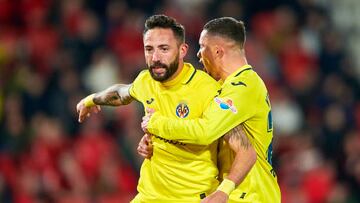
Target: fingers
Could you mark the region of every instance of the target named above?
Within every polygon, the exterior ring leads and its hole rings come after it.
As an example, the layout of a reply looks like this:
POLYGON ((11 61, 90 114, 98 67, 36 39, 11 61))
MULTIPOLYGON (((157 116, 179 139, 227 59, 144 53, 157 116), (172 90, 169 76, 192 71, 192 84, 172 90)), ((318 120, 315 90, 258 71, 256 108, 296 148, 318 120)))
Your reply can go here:
POLYGON ((78 120, 81 124, 85 119, 87 115, 88 116, 89 113, 88 112, 86 108, 82 108, 84 109, 80 109, 78 120))
POLYGON ((144 158, 150 159, 152 155, 152 150, 151 152, 147 150, 146 149, 141 147, 142 146, 138 146, 137 150, 138 154, 144 158))
POLYGON ((95 107, 96 111, 95 112, 97 113, 101 111, 101 109, 100 105, 97 105, 95 106, 96 108, 95 107))
POLYGON ((151 158, 152 154, 152 146, 150 151, 149 148, 144 147, 139 145, 137 149, 138 154, 144 158, 149 158, 147 159, 151 158))
POLYGON ((80 113, 81 108, 83 105, 83 100, 82 100, 76 105, 76 109, 77 113, 80 113))
POLYGON ((82 123, 87 117, 90 117, 92 112, 97 113, 99 113, 101 111, 101 107, 98 105, 91 107, 85 107, 85 106, 82 101, 78 103, 76 108, 79 115, 78 120, 78 122, 82 123))
POLYGON ((153 114, 155 111, 155 109, 151 108, 146 108, 147 115, 148 114, 153 114))
POLYGON ((144 133, 148 133, 147 132, 148 121, 142 121, 141 124, 141 129, 142 129, 144 133))
POLYGON ((139 155, 145 158, 151 158, 153 152, 153 148, 151 139, 151 135, 145 134, 140 141, 138 146, 137 151, 139 155))
POLYGON ((147 127, 148 125, 148 123, 151 117, 155 111, 154 109, 150 108, 146 108, 146 115, 142 117, 142 120, 141 127, 143 131, 143 132, 148 133, 147 127))
POLYGON ((78 120, 80 123, 84 121, 86 118, 91 116, 91 109, 87 108, 88 107, 84 107, 80 109, 79 118, 78 120))
POLYGON ((148 123, 150 119, 150 115, 147 115, 142 118, 141 127, 144 133, 145 133, 149 132, 147 130, 148 123))
POLYGON ((151 134, 146 133, 143 137, 144 140, 146 145, 152 145, 151 134))

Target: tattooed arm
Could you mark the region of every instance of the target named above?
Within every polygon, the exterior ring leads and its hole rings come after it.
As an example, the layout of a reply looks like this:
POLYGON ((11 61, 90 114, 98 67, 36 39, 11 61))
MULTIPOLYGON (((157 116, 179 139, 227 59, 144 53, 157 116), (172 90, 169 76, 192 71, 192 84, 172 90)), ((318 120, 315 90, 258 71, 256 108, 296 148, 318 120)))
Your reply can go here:
POLYGON ((77 105, 77 111, 79 115, 79 119, 78 117, 79 122, 82 122, 85 118, 90 116, 92 112, 93 113, 98 113, 101 109, 99 105, 113 106, 117 106, 129 104, 133 99, 130 94, 129 91, 131 84, 127 85, 121 84, 116 84, 112 86, 103 91, 93 94, 90 95, 80 101, 77 105))
POLYGON ((225 140, 229 143, 230 148, 235 152, 235 157, 228 175, 223 181, 215 192, 214 192, 202 201, 202 203, 210 203, 214 202, 219 203, 224 203, 228 201, 229 195, 236 187, 238 185, 242 182, 251 169, 255 163, 257 159, 257 155, 255 150, 251 144, 248 138, 243 129, 241 124, 234 128, 224 135, 225 140))
POLYGON ((129 89, 131 86, 131 84, 127 85, 121 84, 116 84, 112 86, 103 91, 94 94, 93 101, 96 105, 98 105, 117 106, 129 104, 133 99, 129 93, 129 89))
POLYGON ((228 141, 230 148, 236 153, 235 158, 227 178, 234 182, 238 186, 244 179, 257 160, 257 156, 256 152, 244 131, 242 125, 240 124, 225 134, 225 140, 228 141))

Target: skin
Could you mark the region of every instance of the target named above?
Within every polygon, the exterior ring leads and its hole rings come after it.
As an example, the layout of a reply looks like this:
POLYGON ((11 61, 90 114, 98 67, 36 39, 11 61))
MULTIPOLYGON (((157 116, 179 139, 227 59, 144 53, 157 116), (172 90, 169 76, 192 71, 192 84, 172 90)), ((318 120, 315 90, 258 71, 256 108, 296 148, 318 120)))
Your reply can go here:
MULTIPOLYGON (((144 35, 143 39, 145 60, 148 68, 156 78, 160 78, 165 77, 166 73, 171 65, 171 64, 178 63, 177 70, 169 77, 162 81, 164 82, 169 81, 176 77, 181 71, 183 67, 183 61, 188 49, 188 45, 178 40, 171 29, 159 28, 155 28, 147 31, 144 35)), ((78 120, 80 123, 82 122, 93 113, 97 113, 101 110, 100 105, 113 106, 119 106, 128 104, 133 100, 129 94, 124 93, 124 89, 129 88, 130 85, 116 84, 103 91, 94 94, 93 102, 97 105, 89 108, 85 106, 85 98, 78 103, 76 108, 79 115, 78 120)))
MULTIPOLYGON (((167 68, 162 65, 163 63, 169 68, 175 60, 179 60, 177 71, 170 77, 162 81, 165 82, 171 80, 179 74, 183 66, 183 59, 186 54, 188 47, 186 44, 178 42, 170 29, 156 28, 147 32, 144 36, 144 50, 146 63, 148 67, 156 66, 150 70, 156 78, 160 78, 166 75, 167 68)), ((243 50, 236 48, 232 42, 217 36, 209 36, 205 30, 201 34, 199 42, 201 47, 198 53, 200 60, 204 65, 206 71, 213 77, 218 80, 223 80, 233 72, 246 63, 246 59, 243 50)), ((256 160, 256 154, 254 150, 242 129, 237 127, 227 133, 226 137, 232 150, 236 151, 236 156, 230 172, 228 178, 238 185, 244 178, 256 160)), ((99 105, 118 106, 127 104, 133 100, 129 95, 123 96, 122 92, 124 87, 118 84, 110 87, 103 91, 95 94, 93 100, 96 106, 90 107, 86 107, 84 103, 84 99, 77 104, 77 111, 79 114, 79 122, 82 122, 93 113, 97 113, 101 110, 99 105)), ((151 157, 152 152, 150 135, 145 135, 139 144, 138 153, 147 158, 151 157)), ((216 191, 202 201, 204 202, 225 202, 229 199, 226 194, 220 191, 216 191)), ((151 116, 151 112, 147 115, 151 116)))
POLYGON ((156 65, 159 64, 163 64, 169 67, 176 59, 178 64, 177 71, 169 78, 163 82, 169 81, 176 77, 181 71, 183 66, 183 59, 186 54, 188 49, 188 45, 184 43, 180 44, 174 35, 171 29, 157 28, 148 31, 144 36, 144 47, 145 59, 148 67, 152 73, 158 77, 164 76, 166 71, 163 67, 156 65), (149 67, 155 67, 153 69, 149 67))
MULTIPOLYGON (((241 67, 247 64, 245 53, 243 47, 239 47, 234 41, 220 36, 212 35, 205 30, 203 30, 199 39, 200 49, 198 53, 198 56, 209 74, 216 79, 224 81, 227 77, 241 67)), ((239 125, 225 134, 225 138, 228 142, 231 149, 236 153, 235 158, 227 178, 232 181, 238 186, 244 179, 255 163, 257 158, 256 152, 254 148, 251 144, 243 129, 242 125, 239 125)), ((211 203, 209 202, 227 202, 228 198, 228 195, 221 191, 216 191, 201 202, 211 203)))
MULTIPOLYGON (((198 56, 209 74, 216 79, 224 81, 227 77, 241 67, 247 64, 247 62, 243 48, 238 46, 234 41, 220 36, 212 35, 205 30, 203 30, 199 39, 200 49, 198 53, 198 56)), ((256 152, 242 128, 241 124, 225 134, 225 138, 228 142, 230 147, 236 154, 235 158, 228 176, 227 178, 232 181, 237 185, 241 183, 256 162, 257 157, 256 152)), ((209 202, 227 202, 228 198, 227 194, 221 191, 216 191, 201 202, 211 203, 209 202)))
MULTIPOLYGON (((215 79, 224 81, 228 76, 243 66, 247 64, 247 62, 243 48, 238 46, 234 41, 220 36, 212 35, 205 30, 203 30, 200 36, 199 41, 200 48, 197 54, 207 73, 215 79)), ((234 128, 224 135, 226 140, 229 144, 230 148, 236 153, 235 158, 227 178, 232 181, 237 185, 238 185, 242 182, 257 160, 257 155, 255 150, 245 133, 241 124, 234 128)), ((228 196, 226 193, 217 190, 211 194, 202 201, 204 203, 224 203, 228 201, 228 196)), ((142 128, 146 131, 147 124, 152 114, 150 111, 145 117, 144 115, 143 119, 142 128)))
MULTIPOLYGON (((144 35, 143 39, 145 60, 148 68, 151 72, 152 77, 156 80, 160 80, 163 82, 169 81, 176 77, 181 71, 183 67, 183 59, 187 53, 188 45, 178 40, 171 29, 163 28, 155 28, 147 31, 144 35), (166 73, 172 64, 178 64, 174 73, 168 77, 166 73)), ((80 123, 82 122, 93 113, 97 113, 101 111, 100 105, 113 106, 119 106, 129 104, 133 99, 128 93, 128 89, 130 85, 116 84, 103 91, 94 94, 93 101, 96 105, 92 107, 85 107, 85 98, 78 103, 76 108, 79 115, 78 120, 80 123)), ((150 158, 152 155, 152 149, 151 134, 145 134, 139 143, 137 150, 139 155, 145 158, 150 158)))

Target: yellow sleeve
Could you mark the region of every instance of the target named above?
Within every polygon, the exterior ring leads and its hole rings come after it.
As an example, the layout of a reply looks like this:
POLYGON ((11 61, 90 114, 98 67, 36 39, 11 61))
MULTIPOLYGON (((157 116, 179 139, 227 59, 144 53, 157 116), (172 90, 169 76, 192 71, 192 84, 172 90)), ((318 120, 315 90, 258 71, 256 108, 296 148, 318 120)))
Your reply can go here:
POLYGON ((141 95, 141 88, 142 90, 141 84, 144 82, 142 81, 144 77, 147 70, 144 70, 139 73, 139 74, 133 82, 129 90, 129 94, 135 99, 139 101, 141 99, 139 98, 141 95))
POLYGON ((255 114, 255 106, 250 103, 254 103, 254 99, 258 94, 252 89, 244 85, 235 86, 231 84, 226 84, 223 88, 219 96, 218 96, 213 99, 201 118, 185 120, 175 119, 162 116, 158 113, 155 113, 151 118, 148 125, 148 129, 150 133, 155 134, 166 139, 173 140, 178 140, 185 143, 191 143, 204 145, 208 145, 219 138, 227 132, 241 123, 242 123, 255 114))

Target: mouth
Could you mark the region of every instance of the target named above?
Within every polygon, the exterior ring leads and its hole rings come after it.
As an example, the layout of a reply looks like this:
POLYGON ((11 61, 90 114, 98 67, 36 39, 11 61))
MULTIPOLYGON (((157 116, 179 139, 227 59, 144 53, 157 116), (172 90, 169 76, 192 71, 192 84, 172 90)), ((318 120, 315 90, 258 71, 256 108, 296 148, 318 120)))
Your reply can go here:
POLYGON ((167 69, 161 66, 153 66, 155 67, 151 68, 151 70, 154 74, 159 75, 165 74, 166 70, 167 69))

